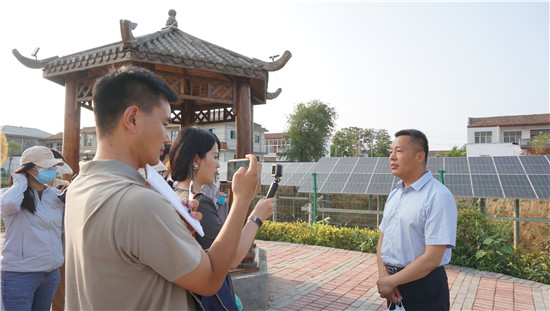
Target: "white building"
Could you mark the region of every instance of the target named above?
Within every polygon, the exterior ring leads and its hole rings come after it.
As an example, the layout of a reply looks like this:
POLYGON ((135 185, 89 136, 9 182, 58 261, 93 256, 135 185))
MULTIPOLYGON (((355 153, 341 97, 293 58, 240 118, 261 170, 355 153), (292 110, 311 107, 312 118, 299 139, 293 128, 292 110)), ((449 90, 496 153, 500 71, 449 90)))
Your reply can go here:
MULTIPOLYGON (((21 145, 22 149, 16 154, 8 155, 8 157, 1 167, 2 175, 10 173, 10 174, 15 170, 20 167, 20 157, 23 151, 30 147, 38 145, 46 146, 46 142, 42 141, 53 136, 51 134, 35 128, 29 128, 25 127, 4 125, 5 126, 0 126, 0 130, 4 133, 8 142, 14 141, 21 145)), ((51 146, 55 148, 57 145, 51 146)))
POLYGON ((266 133, 265 135, 266 149, 265 162, 285 161, 280 155, 280 153, 286 151, 291 145, 291 139, 284 136, 287 133, 266 133))
MULTIPOLYGON (((237 138, 235 123, 233 122, 226 122, 224 123, 217 123, 201 125, 197 125, 197 127, 207 130, 215 134, 219 139, 221 144, 219 162, 226 162, 230 160, 236 159, 236 136, 237 138)), ((256 123, 254 123, 253 138, 253 152, 263 163, 266 152, 265 132, 268 130, 256 123)), ((170 134, 172 142, 180 130, 179 124, 170 124, 167 128, 170 134)))
POLYGON ((536 114, 532 115, 503 116, 479 118, 468 118, 467 135, 468 142, 466 146, 467 156, 471 157, 482 156, 512 156, 527 155, 531 153, 530 143, 532 138, 540 134, 550 134, 550 114, 536 114))

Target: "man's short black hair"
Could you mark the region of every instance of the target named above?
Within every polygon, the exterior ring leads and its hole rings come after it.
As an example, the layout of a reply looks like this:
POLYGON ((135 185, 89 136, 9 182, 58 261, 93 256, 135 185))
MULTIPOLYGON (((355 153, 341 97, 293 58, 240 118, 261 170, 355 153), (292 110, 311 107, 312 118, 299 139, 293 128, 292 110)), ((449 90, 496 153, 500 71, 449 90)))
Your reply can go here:
POLYGON ((123 66, 123 67, 111 69, 107 74, 99 79, 94 86, 93 91, 94 113, 98 134, 109 134, 114 128, 117 122, 127 108, 133 105, 147 113, 151 112, 153 108, 159 104, 160 97, 164 96, 168 102, 174 103, 178 101, 178 96, 174 90, 162 79, 146 69, 134 66, 123 66))
POLYGON ((429 152, 428 142, 427 138, 424 133, 418 130, 414 129, 404 129, 395 133, 395 137, 404 136, 410 136, 411 138, 411 142, 417 151, 423 151, 425 154, 425 162, 427 165, 428 150, 429 152))

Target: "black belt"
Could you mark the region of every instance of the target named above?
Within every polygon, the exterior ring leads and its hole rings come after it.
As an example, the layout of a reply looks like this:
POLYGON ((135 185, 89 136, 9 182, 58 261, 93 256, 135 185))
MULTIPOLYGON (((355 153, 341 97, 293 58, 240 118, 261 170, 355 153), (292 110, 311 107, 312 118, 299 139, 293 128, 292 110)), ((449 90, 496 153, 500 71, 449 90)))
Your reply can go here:
POLYGON ((404 267, 400 267, 388 265, 386 265, 386 268, 389 273, 393 275, 394 274, 404 269, 404 267))

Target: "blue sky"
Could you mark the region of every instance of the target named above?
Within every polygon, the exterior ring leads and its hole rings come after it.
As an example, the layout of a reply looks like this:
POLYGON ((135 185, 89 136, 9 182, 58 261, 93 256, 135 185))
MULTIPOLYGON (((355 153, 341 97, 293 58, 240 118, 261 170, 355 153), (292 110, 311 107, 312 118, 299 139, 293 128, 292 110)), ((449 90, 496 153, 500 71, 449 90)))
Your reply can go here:
MULTIPOLYGON (((13 56, 10 49, 15 48, 28 57, 36 46, 40 47, 38 58, 66 55, 120 40, 119 19, 128 19, 139 24, 133 35, 144 35, 158 30, 164 26, 169 9, 175 9, 181 30, 244 55, 268 61, 270 56, 290 50, 293 56, 284 69, 270 74, 269 90, 284 89, 279 97, 263 106, 255 107, 254 120, 272 132, 284 131, 286 119, 296 103, 318 99, 332 105, 338 113, 337 129, 350 126, 387 129, 391 134, 402 128, 418 128, 426 133, 434 150, 445 149, 466 143, 466 129, 468 117, 549 113, 549 5, 547 1, 529 2, 430 2, 322 1, 161 1, 153 7, 145 2, 127 1, 95 1, 91 3, 68 1, 41 2, 34 1, 4 3, 0 23, 4 33, 0 53, 0 62, 8 77, 4 83, 3 102, 0 111, 0 124, 40 128, 53 134, 63 130, 64 88, 42 78, 42 71, 25 68, 13 56)), ((92 112, 82 109, 82 126, 93 126, 92 112)))

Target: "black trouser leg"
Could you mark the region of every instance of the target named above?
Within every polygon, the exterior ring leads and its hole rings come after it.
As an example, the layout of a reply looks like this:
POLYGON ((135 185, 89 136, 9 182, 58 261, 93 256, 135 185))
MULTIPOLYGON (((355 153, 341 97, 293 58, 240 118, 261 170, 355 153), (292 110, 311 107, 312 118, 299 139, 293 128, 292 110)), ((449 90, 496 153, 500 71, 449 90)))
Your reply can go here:
POLYGON ((450 309, 449 292, 447 276, 444 267, 440 266, 432 271, 424 278, 398 286, 398 288, 403 298, 402 302, 406 311, 413 311, 417 310, 421 311, 442 310, 446 311, 450 309))

